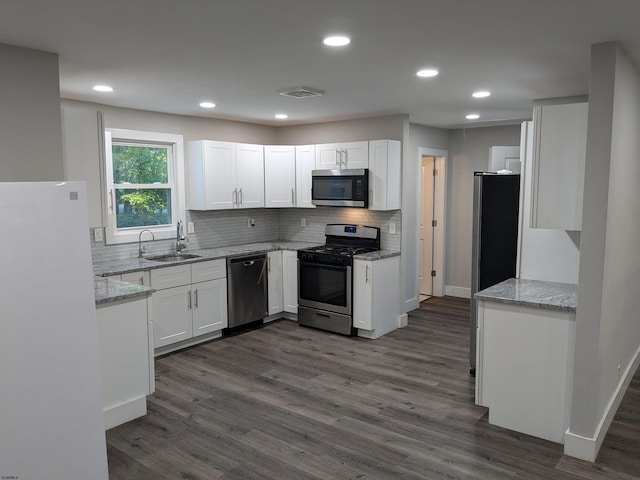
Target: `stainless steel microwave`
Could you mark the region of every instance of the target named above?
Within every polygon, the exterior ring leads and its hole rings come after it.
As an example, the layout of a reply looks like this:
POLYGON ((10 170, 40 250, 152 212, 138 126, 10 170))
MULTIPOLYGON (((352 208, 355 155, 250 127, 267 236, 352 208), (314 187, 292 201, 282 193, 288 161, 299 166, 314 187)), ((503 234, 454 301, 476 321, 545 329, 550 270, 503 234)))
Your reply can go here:
POLYGON ((312 204, 320 206, 335 206, 368 208, 368 169, 342 169, 340 170, 312 170, 312 204))

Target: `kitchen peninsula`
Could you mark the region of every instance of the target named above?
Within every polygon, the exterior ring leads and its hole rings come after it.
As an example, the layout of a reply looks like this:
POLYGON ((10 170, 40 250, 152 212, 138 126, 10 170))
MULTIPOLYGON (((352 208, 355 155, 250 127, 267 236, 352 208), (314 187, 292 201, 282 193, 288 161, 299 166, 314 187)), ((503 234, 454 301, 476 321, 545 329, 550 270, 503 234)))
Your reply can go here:
POLYGON ((476 391, 476 403, 489 408, 489 423, 560 443, 564 443, 564 435, 569 425, 573 368, 577 286, 572 284, 520 279, 510 279, 477 293, 478 311, 476 391))

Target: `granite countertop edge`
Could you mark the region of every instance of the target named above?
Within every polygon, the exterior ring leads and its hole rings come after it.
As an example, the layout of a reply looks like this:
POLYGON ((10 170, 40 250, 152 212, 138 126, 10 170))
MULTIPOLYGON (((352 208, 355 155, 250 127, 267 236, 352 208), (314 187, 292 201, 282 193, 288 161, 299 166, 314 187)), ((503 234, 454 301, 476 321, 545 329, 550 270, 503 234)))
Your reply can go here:
POLYGON ((553 310, 575 312, 577 305, 577 285, 573 284, 535 280, 518 279, 512 278, 476 293, 474 298, 481 300, 553 310))
POLYGON ((112 278, 94 276, 94 289, 96 306, 103 306, 108 304, 125 300, 132 300, 141 297, 148 297, 154 290, 149 287, 141 285, 129 283, 112 278))
MULTIPOLYGON (((237 245, 214 248, 187 250, 183 253, 198 255, 198 258, 187 258, 183 260, 163 262, 146 258, 138 258, 126 257, 93 264, 94 275, 101 277, 113 275, 119 275, 132 272, 155 269, 227 258, 239 255, 266 253, 271 251, 284 250, 294 251, 318 245, 318 243, 279 241, 237 245)), ((354 258, 366 260, 377 260, 400 255, 400 251, 392 250, 380 250, 366 254, 358 255, 354 258)))

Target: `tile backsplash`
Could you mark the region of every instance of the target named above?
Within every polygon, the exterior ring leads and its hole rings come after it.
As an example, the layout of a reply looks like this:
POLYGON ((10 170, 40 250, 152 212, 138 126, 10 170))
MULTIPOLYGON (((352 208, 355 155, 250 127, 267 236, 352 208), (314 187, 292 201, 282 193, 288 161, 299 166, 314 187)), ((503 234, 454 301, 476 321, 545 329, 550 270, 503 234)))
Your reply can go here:
MULTIPOLYGON (((258 209, 199 211, 188 211, 185 222, 194 222, 195 233, 188 235, 189 245, 185 251, 259 242, 267 242, 280 240, 306 242, 321 244, 325 241, 324 228, 327 223, 345 223, 381 227, 381 248, 399 250, 401 243, 401 211, 376 211, 354 208, 320 207, 312 209, 258 209), (391 223, 395 224, 396 234, 389 233, 391 223), (253 220, 255 226, 248 227, 248 220, 253 220)), ((92 256, 94 262, 103 262, 122 257, 137 256, 138 244, 106 245, 101 242, 92 244, 92 256)), ((175 247, 175 240, 148 241, 145 235, 144 240, 146 255, 160 254, 171 252, 175 247)))

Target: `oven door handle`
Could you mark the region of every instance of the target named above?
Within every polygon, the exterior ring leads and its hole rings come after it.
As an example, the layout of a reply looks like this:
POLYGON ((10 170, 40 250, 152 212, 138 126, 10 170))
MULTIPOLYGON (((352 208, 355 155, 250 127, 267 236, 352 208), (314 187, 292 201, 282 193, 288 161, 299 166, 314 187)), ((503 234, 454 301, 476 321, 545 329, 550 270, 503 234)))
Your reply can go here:
POLYGON ((316 262, 310 262, 299 260, 299 264, 301 268, 302 266, 315 267, 320 267, 335 270, 345 270, 351 266, 352 265, 335 265, 316 262))

